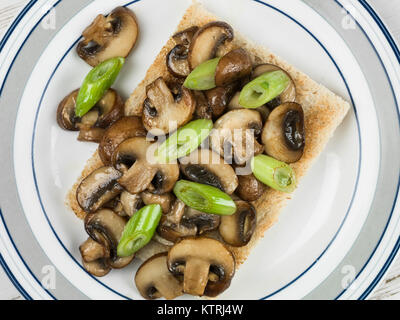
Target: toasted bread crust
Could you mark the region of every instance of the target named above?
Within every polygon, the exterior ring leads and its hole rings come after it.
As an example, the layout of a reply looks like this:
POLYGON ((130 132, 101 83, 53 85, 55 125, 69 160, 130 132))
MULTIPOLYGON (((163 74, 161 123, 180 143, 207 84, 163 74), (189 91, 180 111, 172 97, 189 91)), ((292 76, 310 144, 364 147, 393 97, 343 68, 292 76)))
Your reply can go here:
MULTIPOLYGON (((243 37, 235 30, 235 37, 228 50, 241 47, 247 50, 252 57, 253 63, 270 63, 278 65, 289 73, 296 84, 297 94, 297 101, 303 106, 305 117, 306 145, 303 157, 297 162, 291 165, 296 173, 297 179, 300 180, 320 154, 333 134, 335 130, 343 120, 350 108, 350 104, 321 85, 317 83, 282 59, 265 48, 254 44, 243 37)), ((239 267, 246 260, 254 246, 264 235, 265 231, 271 227, 278 219, 279 214, 286 203, 290 199, 290 195, 274 190, 268 189, 261 198, 253 203, 257 211, 257 227, 255 233, 248 245, 238 248, 231 247, 239 267)), ((125 104, 125 115, 141 116, 143 102, 146 98, 145 87, 160 76, 167 78, 171 77, 167 69, 165 61, 167 53, 175 46, 171 37, 148 70, 145 78, 134 91, 125 104)), ((183 30, 194 25, 201 26, 212 21, 222 20, 208 12, 200 3, 193 3, 186 12, 176 31, 183 30)), ((83 178, 102 164, 97 152, 88 161, 80 177, 67 196, 67 203, 80 219, 86 215, 79 206, 75 196, 76 190, 83 178)), ((151 256, 154 248, 150 246, 147 251, 145 247, 143 256, 151 256)), ((154 254, 163 250, 158 246, 154 254)))

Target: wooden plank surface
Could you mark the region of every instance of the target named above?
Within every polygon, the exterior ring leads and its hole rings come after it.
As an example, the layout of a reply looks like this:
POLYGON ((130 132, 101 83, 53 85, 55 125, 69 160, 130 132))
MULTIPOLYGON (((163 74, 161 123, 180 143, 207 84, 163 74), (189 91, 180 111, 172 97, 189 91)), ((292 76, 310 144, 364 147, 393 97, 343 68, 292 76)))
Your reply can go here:
MULTIPOLYGON (((386 24, 396 40, 400 43, 400 0, 369 0, 369 2, 379 14, 384 22, 386 24)), ((400 300, 400 258, 397 258, 384 280, 381 284, 374 292, 371 299, 391 299, 400 300)), ((6 31, 7 28, 18 13, 28 1, 26 0, 0 0, 0 39, 6 31)), ((23 299, 9 280, 4 272, 0 267, 0 300, 23 299)), ((323 0, 327 2, 332 0, 323 0)))

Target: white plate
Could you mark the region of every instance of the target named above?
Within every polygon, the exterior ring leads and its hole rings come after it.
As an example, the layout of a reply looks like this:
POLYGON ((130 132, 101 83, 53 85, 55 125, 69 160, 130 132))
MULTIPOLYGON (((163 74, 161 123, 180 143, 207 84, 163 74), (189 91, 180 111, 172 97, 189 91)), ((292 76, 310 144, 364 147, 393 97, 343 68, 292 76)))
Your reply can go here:
MULTIPOLYGON (((202 0, 206 7, 256 43, 266 46, 292 64, 352 103, 352 109, 306 177, 281 215, 279 222, 271 228, 236 275, 230 288, 219 298, 224 299, 307 298, 330 299, 341 298, 354 299, 366 297, 381 278, 398 249, 399 213, 396 207, 399 173, 399 123, 397 102, 399 91, 398 49, 380 21, 364 1, 300 1, 202 0)), ((127 269, 112 272, 104 278, 96 279, 85 272, 80 263, 79 246, 86 238, 82 223, 64 204, 65 195, 80 174, 84 164, 96 149, 96 145, 76 142, 76 133, 66 132, 57 127, 55 119, 57 105, 65 95, 79 86, 89 68, 77 55, 74 49, 82 31, 98 13, 106 13, 118 5, 128 5, 137 15, 141 28, 141 39, 114 86, 126 98, 140 81, 163 45, 172 33, 190 2, 181 0, 101 1, 59 0, 30 2, 17 19, 1 43, 0 75, 2 80, 0 109, 8 111, 2 115, 1 139, 5 147, 0 157, 5 178, 2 182, 0 238, 1 263, 25 298, 41 299, 98 299, 141 298, 133 283, 133 276, 140 262, 134 262, 127 269)))

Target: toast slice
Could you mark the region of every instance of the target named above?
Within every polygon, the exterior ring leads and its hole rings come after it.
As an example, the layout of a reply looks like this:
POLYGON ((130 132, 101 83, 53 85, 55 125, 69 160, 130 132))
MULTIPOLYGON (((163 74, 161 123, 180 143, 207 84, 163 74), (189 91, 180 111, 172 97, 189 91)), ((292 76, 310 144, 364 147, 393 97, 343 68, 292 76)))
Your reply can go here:
MULTIPOLYGON (((254 63, 271 63, 279 66, 290 74, 295 83, 297 91, 297 102, 302 105, 305 115, 306 144, 303 157, 297 162, 292 165, 298 179, 304 176, 307 171, 323 150, 336 129, 343 120, 350 108, 350 104, 321 85, 312 80, 306 75, 267 49, 259 46, 246 39, 235 31, 235 36, 230 46, 229 50, 240 47, 246 49, 250 54, 254 63)), ((253 203, 257 212, 257 225, 255 233, 248 245, 238 248, 230 247, 239 266, 246 260, 252 249, 265 233, 278 219, 279 214, 286 203, 291 197, 287 194, 272 189, 268 189, 261 198, 253 203)), ((131 116, 141 116, 143 103, 146 97, 146 86, 161 76, 168 79, 170 75, 166 66, 166 56, 175 45, 174 40, 170 38, 148 70, 144 79, 138 86, 127 101, 125 107, 125 114, 131 116)), ((225 21, 207 11, 201 4, 194 2, 187 10, 178 26, 177 31, 181 31, 194 25, 202 26, 212 21, 225 21)), ((67 195, 67 203, 79 218, 84 218, 85 214, 76 201, 76 190, 82 180, 95 169, 101 167, 102 163, 97 152, 88 161, 80 177, 67 195)), ((138 254, 139 258, 145 259, 156 253, 168 250, 165 246, 153 241, 138 254)))

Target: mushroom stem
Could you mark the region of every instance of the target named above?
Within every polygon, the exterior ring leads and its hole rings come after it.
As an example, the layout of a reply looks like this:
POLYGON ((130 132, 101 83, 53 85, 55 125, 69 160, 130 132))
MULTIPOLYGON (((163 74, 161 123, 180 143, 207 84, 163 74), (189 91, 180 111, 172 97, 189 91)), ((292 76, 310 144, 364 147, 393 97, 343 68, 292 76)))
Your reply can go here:
POLYGON ((208 282, 210 265, 207 261, 200 258, 193 258, 186 262, 185 270, 184 283, 183 291, 186 293, 197 296, 203 296, 205 288, 208 282))

